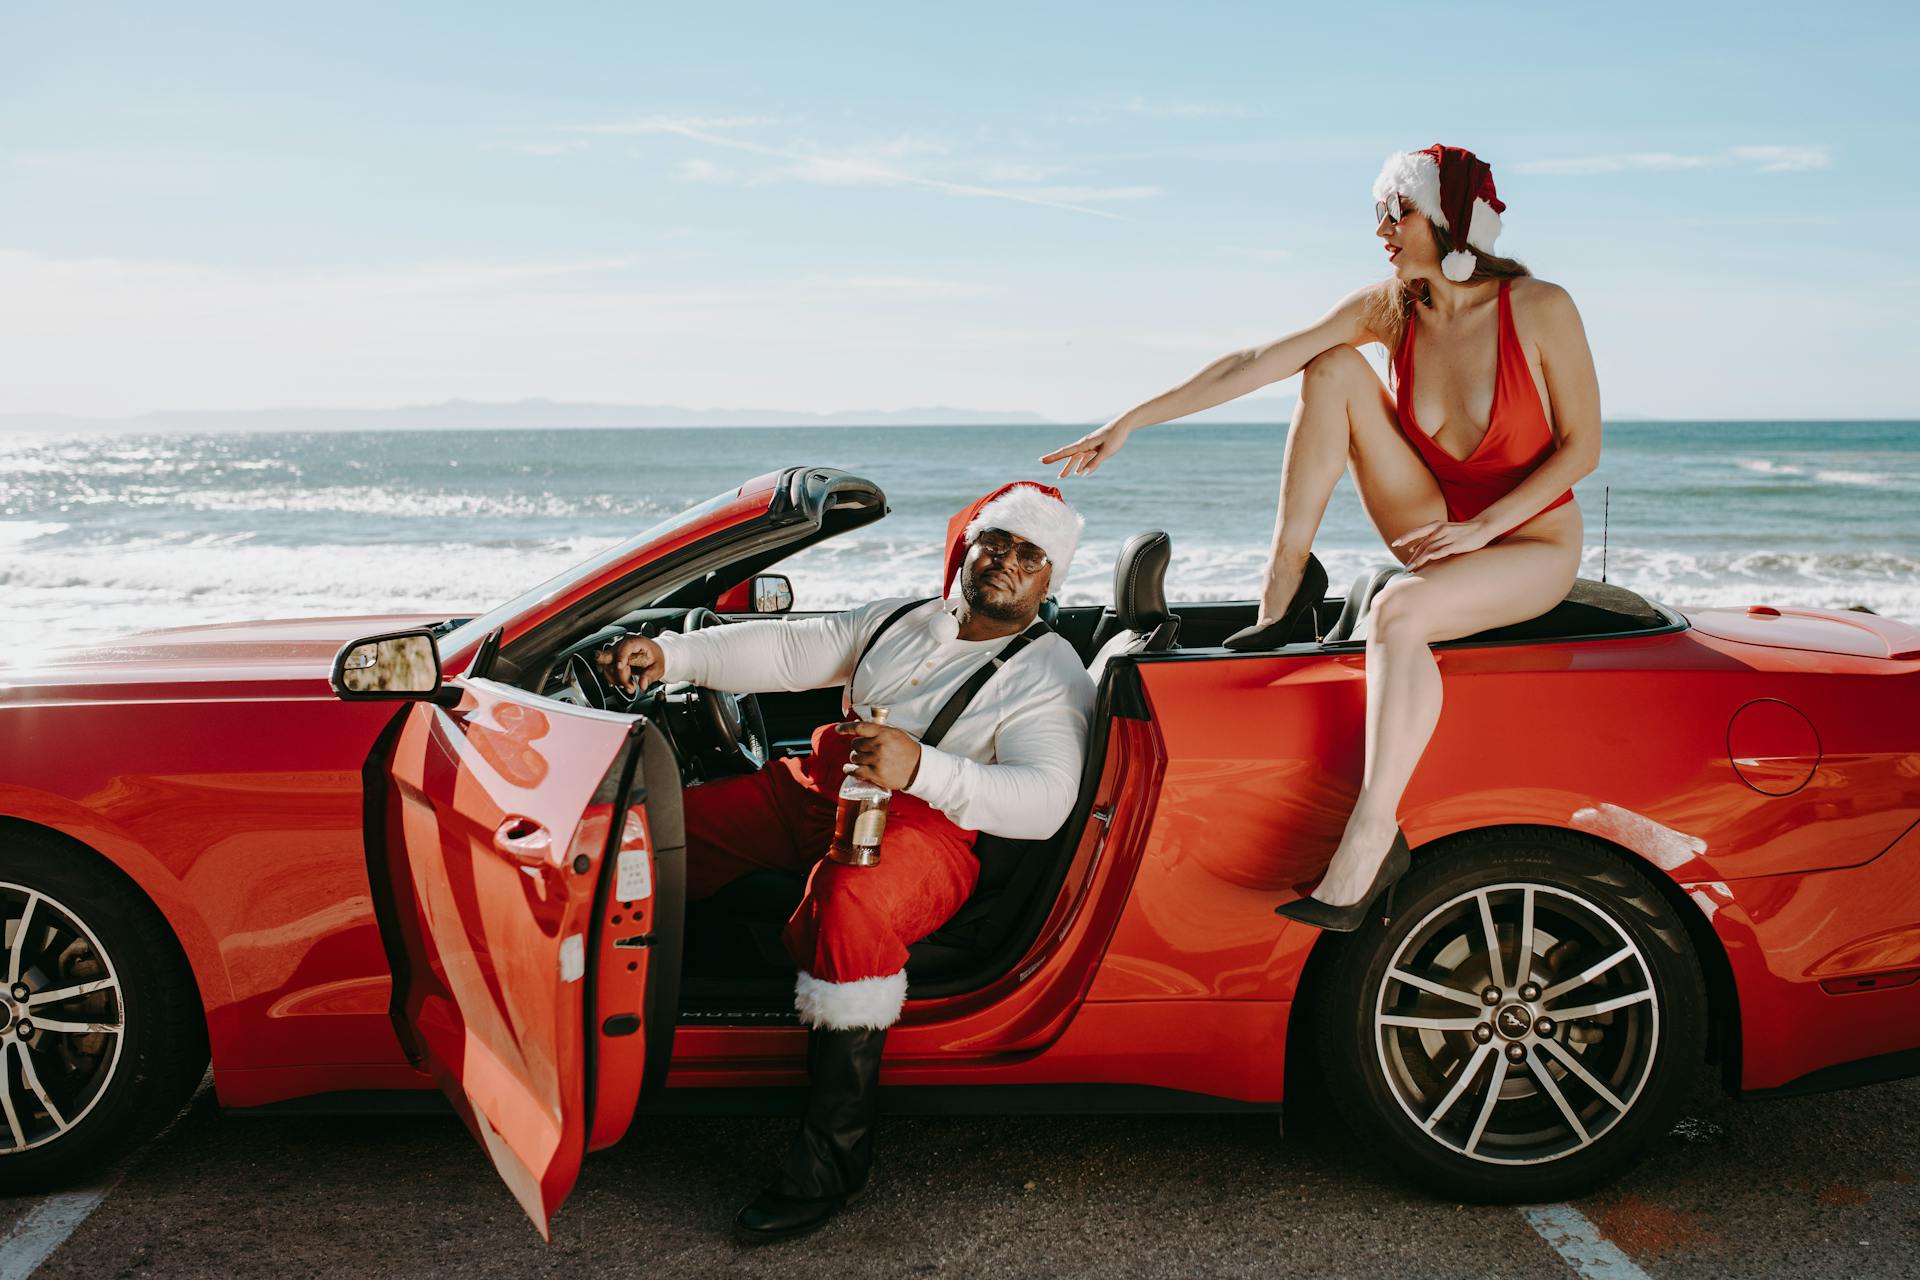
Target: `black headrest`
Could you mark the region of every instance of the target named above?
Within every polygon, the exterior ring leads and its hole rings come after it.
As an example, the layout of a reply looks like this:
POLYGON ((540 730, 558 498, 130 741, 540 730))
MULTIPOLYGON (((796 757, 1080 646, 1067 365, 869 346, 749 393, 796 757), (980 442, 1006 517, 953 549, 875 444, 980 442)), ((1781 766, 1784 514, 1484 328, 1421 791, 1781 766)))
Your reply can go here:
POLYGON ((1116 563, 1113 592, 1115 611, 1121 627, 1141 633, 1149 632, 1172 618, 1164 597, 1164 578, 1170 557, 1170 538, 1164 531, 1150 531, 1134 535, 1123 545, 1116 563))

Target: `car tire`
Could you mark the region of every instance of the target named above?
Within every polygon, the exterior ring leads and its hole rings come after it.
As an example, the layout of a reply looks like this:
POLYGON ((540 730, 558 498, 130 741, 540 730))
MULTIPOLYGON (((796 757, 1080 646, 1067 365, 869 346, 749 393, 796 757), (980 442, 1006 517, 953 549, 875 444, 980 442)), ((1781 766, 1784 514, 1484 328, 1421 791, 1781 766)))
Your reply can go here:
POLYGON ((1580 834, 1545 828, 1510 829, 1459 836, 1416 864, 1395 889, 1392 913, 1376 912, 1358 932, 1337 940, 1314 1011, 1317 1052, 1333 1101, 1351 1125, 1374 1136, 1390 1167, 1432 1194, 1461 1203, 1526 1203, 1574 1197, 1617 1178, 1670 1126, 1689 1095, 1706 1046, 1707 992, 1686 929, 1647 871, 1580 834), (1533 940, 1521 972, 1523 928, 1533 940))
POLYGON ((96 1169, 165 1126, 204 1077, 208 1051, 203 1010, 184 958, 156 908, 123 876, 82 845, 8 824, 0 829, 0 1049, 0 1194, 47 1191, 96 1169), (78 994, 49 1001, 47 995, 78 989, 78 994))

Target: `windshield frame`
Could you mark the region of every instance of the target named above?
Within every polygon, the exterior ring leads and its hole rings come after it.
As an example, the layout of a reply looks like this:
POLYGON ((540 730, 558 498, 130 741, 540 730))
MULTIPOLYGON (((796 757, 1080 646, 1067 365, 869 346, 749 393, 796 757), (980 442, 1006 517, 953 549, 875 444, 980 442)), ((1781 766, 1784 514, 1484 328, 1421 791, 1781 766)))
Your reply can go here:
POLYGON ((514 622, 542 616, 587 584, 609 575, 614 569, 650 552, 661 554, 695 537, 737 524, 765 512, 777 488, 781 473, 771 472, 687 508, 557 574, 480 615, 464 620, 439 640, 442 662, 474 647, 495 628, 507 628, 509 640, 518 630, 514 622), (741 507, 730 519, 723 519, 730 507, 741 507))

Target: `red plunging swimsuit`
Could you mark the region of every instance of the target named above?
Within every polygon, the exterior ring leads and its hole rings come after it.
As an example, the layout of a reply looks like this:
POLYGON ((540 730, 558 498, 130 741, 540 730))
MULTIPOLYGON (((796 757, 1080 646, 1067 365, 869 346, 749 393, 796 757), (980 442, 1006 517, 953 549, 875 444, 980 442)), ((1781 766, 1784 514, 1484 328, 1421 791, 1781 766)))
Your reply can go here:
MULTIPOLYGON (((1479 444, 1465 460, 1452 457, 1418 426, 1412 410, 1415 320, 1410 314, 1406 335, 1396 361, 1397 415, 1401 427, 1439 483, 1450 521, 1470 520, 1512 490, 1556 448, 1545 410, 1512 321, 1508 280, 1499 282, 1498 350, 1496 380, 1488 429, 1479 444)), ((1574 498, 1570 489, 1541 509, 1550 511, 1574 498)), ((1496 536, 1495 542, 1521 526, 1517 525, 1496 536)))

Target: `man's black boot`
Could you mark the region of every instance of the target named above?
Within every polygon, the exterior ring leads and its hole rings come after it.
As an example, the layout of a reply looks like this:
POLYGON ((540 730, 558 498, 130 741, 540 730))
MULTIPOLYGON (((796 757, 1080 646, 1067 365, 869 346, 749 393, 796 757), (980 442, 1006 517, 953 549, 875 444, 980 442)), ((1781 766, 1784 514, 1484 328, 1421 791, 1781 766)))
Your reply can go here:
POLYGON ((802 1125, 774 1180, 735 1217, 736 1232, 743 1240, 759 1242, 789 1238, 817 1229, 866 1183, 871 1163, 872 1132, 877 1112, 879 1070, 886 1030, 861 1028, 846 1030, 813 1030, 809 1032, 808 1063, 811 1091, 802 1125))

